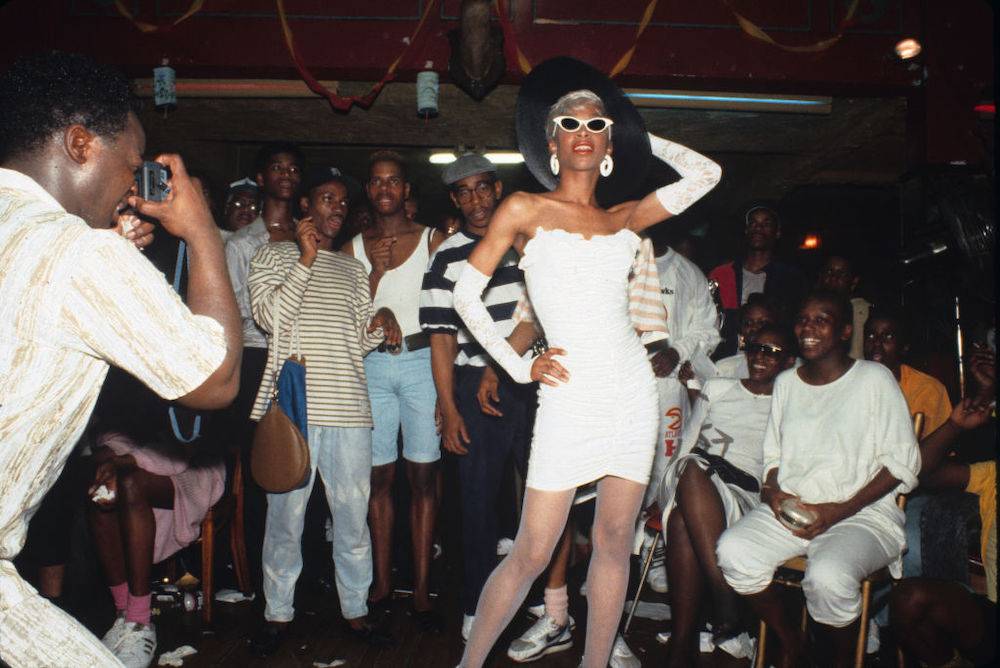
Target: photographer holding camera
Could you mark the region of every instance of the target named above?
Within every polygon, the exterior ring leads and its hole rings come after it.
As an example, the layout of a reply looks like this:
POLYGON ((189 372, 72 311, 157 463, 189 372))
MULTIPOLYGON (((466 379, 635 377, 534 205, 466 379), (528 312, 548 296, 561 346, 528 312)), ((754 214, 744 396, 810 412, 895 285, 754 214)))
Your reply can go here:
MULTIPOLYGON (((141 166, 145 141, 128 81, 120 72, 76 54, 50 53, 21 59, 0 77, 0 375, 5 378, 0 396, 0 470, 0 571, 0 658, 12 667, 46 665, 117 665, 115 657, 79 623, 45 600, 23 581, 11 562, 23 546, 27 524, 85 427, 110 364, 136 376, 162 397, 193 408, 212 409, 227 406, 236 394, 242 345, 239 314, 225 268, 221 239, 200 191, 192 183, 179 156, 159 156, 156 161, 171 170, 170 191, 163 202, 148 202, 133 195, 134 171, 141 166), (136 249, 108 228, 125 201, 140 213, 158 219, 165 230, 185 240, 190 250, 189 306, 185 306, 157 270, 136 249)), ((141 246, 150 242, 149 225, 137 225, 129 237, 141 246)))

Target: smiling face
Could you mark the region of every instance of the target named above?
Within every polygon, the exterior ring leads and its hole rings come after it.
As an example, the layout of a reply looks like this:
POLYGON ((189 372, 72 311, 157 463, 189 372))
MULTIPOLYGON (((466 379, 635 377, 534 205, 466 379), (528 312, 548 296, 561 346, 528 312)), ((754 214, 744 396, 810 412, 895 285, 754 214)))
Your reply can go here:
MULTIPOLYGON (((145 135, 137 117, 130 112, 124 131, 114 136, 89 135, 91 142, 86 161, 83 165, 84 174, 79 183, 82 190, 88 193, 79 214, 91 227, 104 228, 112 226, 115 215, 134 188, 136 171, 142 164, 142 154, 145 149, 145 135)), ((77 126, 77 130, 70 129, 70 134, 86 132, 77 126)))
POLYGON ((285 152, 278 152, 271 156, 264 171, 257 174, 256 180, 262 190, 265 197, 285 201, 289 200, 297 193, 301 180, 301 165, 293 154, 285 152))
POLYGON ((376 214, 382 216, 389 216, 404 211, 404 203, 409 193, 409 185, 405 180, 401 166, 394 161, 385 160, 373 163, 370 168, 368 182, 366 186, 367 195, 376 214))
POLYGON ((305 215, 311 217, 319 233, 328 244, 336 237, 343 225, 346 218, 349 205, 347 187, 339 181, 331 181, 312 188, 308 197, 301 198, 300 205, 305 215))
POLYGON ((776 331, 766 330, 753 337, 748 345, 746 354, 748 366, 749 378, 754 383, 770 383, 782 371, 789 367, 794 359, 788 350, 787 344, 776 331))
POLYGON ((823 299, 808 299, 800 310, 794 326, 801 356, 808 361, 814 361, 828 357, 846 354, 844 351, 845 343, 851 339, 852 326, 831 300, 823 299))
POLYGON ((480 173, 467 177, 456 182, 451 186, 450 197, 454 205, 460 210, 465 221, 475 227, 481 228, 488 225, 500 199, 502 191, 502 184, 491 173, 480 173))
POLYGON ((554 137, 550 138, 548 143, 550 151, 556 154, 560 164, 560 174, 563 170, 580 171, 592 171, 598 168, 605 155, 613 153, 610 137, 610 126, 597 133, 587 130, 586 121, 593 118, 606 117, 604 110, 595 102, 583 102, 569 108, 563 115, 572 116, 583 122, 577 130, 570 132, 557 126, 554 137))

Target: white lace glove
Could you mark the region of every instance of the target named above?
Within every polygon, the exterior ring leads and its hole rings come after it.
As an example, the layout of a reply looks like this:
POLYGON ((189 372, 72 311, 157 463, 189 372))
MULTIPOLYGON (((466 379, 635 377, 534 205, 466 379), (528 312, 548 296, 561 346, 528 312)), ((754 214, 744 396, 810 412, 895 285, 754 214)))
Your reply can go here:
POLYGON ((453 304, 468 330, 478 341, 490 356, 505 369, 512 379, 519 383, 530 383, 533 360, 525 360, 518 355, 499 331, 484 304, 481 297, 490 277, 480 272, 472 264, 467 263, 455 285, 453 293, 453 304))
POLYGON ((663 207, 672 215, 679 215, 718 184, 721 178, 722 171, 720 166, 710 159, 684 146, 648 133, 653 155, 673 168, 682 178, 678 181, 656 190, 656 196, 663 207))

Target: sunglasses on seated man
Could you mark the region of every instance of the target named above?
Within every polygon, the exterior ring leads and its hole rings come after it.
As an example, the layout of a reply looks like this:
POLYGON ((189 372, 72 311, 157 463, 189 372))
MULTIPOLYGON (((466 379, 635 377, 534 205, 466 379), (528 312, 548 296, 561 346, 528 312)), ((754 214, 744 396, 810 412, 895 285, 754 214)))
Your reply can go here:
POLYGON ((767 356, 774 358, 779 358, 784 352, 783 347, 767 343, 751 343, 746 348, 746 354, 757 354, 762 353, 767 356))
POLYGON ((603 117, 598 117, 587 119, 582 119, 571 116, 558 116, 553 119, 554 123, 563 130, 569 132, 576 132, 582 126, 592 133, 599 133, 610 127, 614 123, 611 119, 603 117))

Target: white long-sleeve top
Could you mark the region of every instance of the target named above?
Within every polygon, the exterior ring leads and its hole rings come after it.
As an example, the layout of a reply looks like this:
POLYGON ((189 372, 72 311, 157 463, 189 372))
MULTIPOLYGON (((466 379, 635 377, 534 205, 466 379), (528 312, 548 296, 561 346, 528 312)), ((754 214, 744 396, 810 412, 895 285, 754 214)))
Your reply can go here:
POLYGON ((916 487, 920 457, 906 402, 892 373, 881 364, 860 360, 835 381, 821 386, 810 385, 801 380, 796 369, 790 369, 779 375, 774 384, 771 412, 764 440, 764 473, 778 466, 778 484, 783 491, 799 496, 807 503, 842 502, 852 497, 884 467, 901 482, 895 491, 873 504, 888 521, 901 524, 902 518, 893 498, 916 487))
POLYGON ((672 249, 668 249, 666 253, 654 259, 659 278, 661 296, 668 315, 669 343, 678 352, 681 364, 693 356, 701 343, 705 356, 711 355, 721 339, 717 327, 717 312, 709 290, 707 278, 696 265, 672 249))

